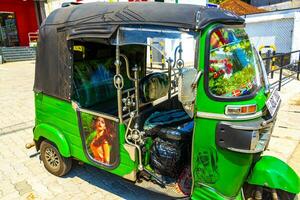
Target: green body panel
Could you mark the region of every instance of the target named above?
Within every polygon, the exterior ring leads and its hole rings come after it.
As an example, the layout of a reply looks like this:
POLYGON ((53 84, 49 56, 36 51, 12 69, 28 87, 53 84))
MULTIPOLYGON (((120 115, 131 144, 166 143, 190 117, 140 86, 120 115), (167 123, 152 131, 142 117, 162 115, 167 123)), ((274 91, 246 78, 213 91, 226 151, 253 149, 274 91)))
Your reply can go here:
MULTIPOLYGON (((211 189, 207 187, 201 187, 201 190, 200 188, 196 188, 191 199, 194 200, 222 200, 227 199, 226 197, 222 196, 223 195, 217 193, 214 189, 211 189)), ((230 198, 230 200, 244 200, 242 192, 239 192, 237 196, 233 198, 230 198)))
POLYGON ((69 146, 67 141, 62 133, 54 127, 48 124, 44 124, 42 123, 38 125, 37 125, 34 130, 34 140, 37 141, 38 141, 42 138, 46 138, 50 141, 57 145, 57 147, 60 153, 65 157, 70 157, 71 155, 69 146))
POLYGON ((248 178, 247 182, 251 184, 256 185, 264 186, 272 188, 279 189, 292 193, 296 194, 300 192, 300 180, 298 176, 291 167, 289 167, 286 163, 282 161, 277 158, 270 156, 262 156, 260 160, 256 163, 249 177, 248 178))
MULTIPOLYGON (((215 189, 218 194, 219 192, 222 196, 229 197, 236 197, 239 193, 246 179, 253 161, 253 155, 234 152, 217 147, 215 140, 216 126, 219 120, 199 118, 195 117, 195 124, 193 142, 192 169, 193 169, 193 191, 192 196, 195 198, 199 196, 203 199, 203 195, 208 193, 206 186, 201 188, 201 184, 204 184, 215 189)), ((260 111, 264 108, 267 98, 264 93, 264 89, 260 90, 253 99, 235 102, 225 102, 212 100, 206 95, 204 84, 204 76, 202 76, 197 87, 197 93, 195 107, 195 111, 206 112, 220 114, 224 114, 226 105, 236 105, 257 104, 257 110, 260 111)), ((208 30, 217 25, 212 25, 205 30, 201 36, 199 47, 199 70, 204 71, 205 63, 205 50, 206 39, 208 36, 208 30)))
MULTIPOLYGON (((80 160, 84 162, 95 166, 101 168, 94 163, 89 161, 85 156, 79 129, 77 114, 73 108, 70 102, 63 101, 53 97, 50 97, 41 93, 35 93, 35 106, 36 118, 34 134, 34 139, 37 141, 41 136, 55 143, 59 150, 61 154, 67 157, 73 157, 80 160)), ((124 149, 125 137, 125 127, 124 123, 119 125, 120 158, 120 162, 119 166, 112 170, 104 169, 112 173, 122 176, 128 174, 137 169, 137 160, 133 161, 130 157, 128 152, 124 149)))

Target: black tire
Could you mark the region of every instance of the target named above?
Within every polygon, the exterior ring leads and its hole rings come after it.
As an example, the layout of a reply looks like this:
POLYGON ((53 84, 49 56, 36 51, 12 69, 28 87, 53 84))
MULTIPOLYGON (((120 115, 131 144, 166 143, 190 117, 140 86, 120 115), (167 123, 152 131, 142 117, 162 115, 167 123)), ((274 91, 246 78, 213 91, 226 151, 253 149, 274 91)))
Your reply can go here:
MULTIPOLYGON (((297 195, 282 190, 276 189, 277 195, 279 200, 298 200, 297 195)), ((257 186, 249 184, 246 183, 244 186, 244 191, 245 199, 254 199, 254 194, 257 187, 257 186)), ((265 200, 273 200, 271 190, 270 188, 262 187, 262 199, 265 200)))
POLYGON ((280 200, 295 200, 299 199, 297 197, 297 195, 281 190, 277 190, 277 193, 280 200))
POLYGON ((42 141, 40 145, 40 157, 43 162, 44 166, 47 170, 47 171, 56 176, 60 176, 59 177, 63 176, 69 172, 72 166, 72 159, 70 158, 63 157, 59 152, 55 145, 47 141, 42 141))

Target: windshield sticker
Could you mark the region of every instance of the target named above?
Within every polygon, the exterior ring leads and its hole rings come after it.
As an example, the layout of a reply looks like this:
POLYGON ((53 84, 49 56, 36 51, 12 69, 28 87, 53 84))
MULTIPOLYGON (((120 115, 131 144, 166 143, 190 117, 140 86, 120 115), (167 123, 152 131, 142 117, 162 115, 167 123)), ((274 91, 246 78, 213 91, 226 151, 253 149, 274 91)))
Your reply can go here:
POLYGON ((251 94, 259 85, 259 79, 257 79, 258 72, 257 71, 257 66, 255 58, 253 54, 253 50, 249 40, 244 30, 242 29, 229 29, 221 28, 213 32, 211 36, 210 45, 211 51, 210 51, 209 78, 209 89, 214 95, 226 97, 232 97, 245 96, 251 94))
POLYGON ((194 170, 196 183, 205 183, 212 184, 216 182, 218 180, 219 176, 217 162, 218 162, 218 158, 216 152, 213 148, 209 148, 208 150, 201 149, 199 153, 197 154, 196 163, 194 170))

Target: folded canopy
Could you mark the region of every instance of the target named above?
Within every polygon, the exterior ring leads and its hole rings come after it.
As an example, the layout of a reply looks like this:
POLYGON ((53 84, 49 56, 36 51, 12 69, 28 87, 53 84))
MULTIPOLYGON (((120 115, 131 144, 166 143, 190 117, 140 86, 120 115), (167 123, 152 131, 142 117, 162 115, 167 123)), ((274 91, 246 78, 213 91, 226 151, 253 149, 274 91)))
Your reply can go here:
POLYGON ((243 19, 226 11, 214 8, 209 8, 201 6, 184 4, 175 4, 147 2, 141 3, 103 3, 98 2, 94 3, 90 3, 58 9, 51 13, 44 25, 54 25, 77 26, 94 23, 95 24, 146 24, 165 25, 186 28, 202 28, 209 23, 216 21, 229 22, 235 22, 239 21, 243 23, 243 19), (195 19, 198 14, 198 20, 195 19))
POLYGON ((191 29, 199 31, 204 28, 209 24, 215 22, 219 22, 227 24, 243 24, 244 20, 238 16, 224 10, 194 5, 177 4, 159 3, 155 2, 135 3, 106 3, 97 2, 60 8, 52 12, 42 24, 39 31, 39 37, 35 79, 34 90, 69 101, 71 97, 72 77, 72 64, 73 60, 71 50, 70 39, 83 38, 98 38, 107 39, 112 36, 120 25, 128 25, 132 24, 141 25, 155 25, 191 29))

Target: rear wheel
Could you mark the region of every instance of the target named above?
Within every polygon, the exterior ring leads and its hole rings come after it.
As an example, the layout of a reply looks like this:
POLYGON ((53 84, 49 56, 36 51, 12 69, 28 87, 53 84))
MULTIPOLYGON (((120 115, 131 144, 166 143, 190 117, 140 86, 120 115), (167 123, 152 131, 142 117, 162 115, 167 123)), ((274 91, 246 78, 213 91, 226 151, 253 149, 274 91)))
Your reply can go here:
POLYGON ((47 170, 47 171, 56 176, 62 176, 68 173, 70 170, 72 166, 72 159, 70 158, 63 157, 59 152, 57 148, 51 143, 47 141, 42 141, 40 147, 41 156, 41 160, 43 161, 44 166, 47 170))

